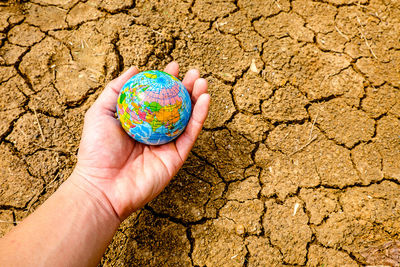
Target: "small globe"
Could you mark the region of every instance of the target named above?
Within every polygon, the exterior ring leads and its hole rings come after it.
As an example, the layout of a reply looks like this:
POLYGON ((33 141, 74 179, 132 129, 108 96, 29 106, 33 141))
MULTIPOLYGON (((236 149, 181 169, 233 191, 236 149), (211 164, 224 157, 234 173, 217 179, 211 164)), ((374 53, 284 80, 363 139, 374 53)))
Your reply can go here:
POLYGON ((178 137, 184 130, 189 120, 191 113, 191 101, 189 93, 181 82, 175 77, 165 72, 154 70, 142 72, 134 76, 125 83, 120 92, 117 105, 117 115, 122 126, 129 136, 142 143, 152 145, 159 145, 167 143, 178 137))

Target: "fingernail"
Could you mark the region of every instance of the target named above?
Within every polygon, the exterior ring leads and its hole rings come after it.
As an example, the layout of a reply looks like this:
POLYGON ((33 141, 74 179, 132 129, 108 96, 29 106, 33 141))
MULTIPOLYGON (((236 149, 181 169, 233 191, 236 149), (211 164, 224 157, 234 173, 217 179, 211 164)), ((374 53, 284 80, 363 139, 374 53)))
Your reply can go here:
POLYGON ((198 74, 199 77, 200 75, 200 73, 198 69, 191 69, 188 71, 194 74, 198 74))
POLYGON ((208 84, 207 80, 203 78, 199 78, 195 81, 198 82, 204 82, 208 84))

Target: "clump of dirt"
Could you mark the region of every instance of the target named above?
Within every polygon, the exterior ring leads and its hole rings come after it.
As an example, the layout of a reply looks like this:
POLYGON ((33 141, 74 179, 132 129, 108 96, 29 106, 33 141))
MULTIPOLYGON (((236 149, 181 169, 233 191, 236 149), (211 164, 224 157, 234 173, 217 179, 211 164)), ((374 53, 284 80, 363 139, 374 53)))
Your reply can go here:
POLYGON ((0 235, 4 235, 50 196, 70 174, 75 164, 85 112, 101 92, 105 84, 130 66, 135 65, 142 69, 161 69, 173 59, 180 63, 181 75, 190 68, 197 68, 208 81, 212 102, 205 126, 187 162, 161 195, 122 224, 101 261, 100 266, 266 266, 295 265, 318 266, 399 265, 400 205, 400 42, 400 3, 394 0, 332 0, 322 1, 300 0, 254 0, 222 1, 200 0, 171 1, 93 0, 34 0, 29 2, 1 1, 0 10, 0 235))

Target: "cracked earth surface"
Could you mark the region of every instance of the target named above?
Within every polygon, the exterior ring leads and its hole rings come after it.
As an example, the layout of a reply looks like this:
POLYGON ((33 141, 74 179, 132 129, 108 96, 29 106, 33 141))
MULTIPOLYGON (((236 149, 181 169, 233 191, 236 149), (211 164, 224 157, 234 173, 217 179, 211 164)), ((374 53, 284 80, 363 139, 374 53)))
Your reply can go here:
POLYGON ((85 112, 103 89, 105 84, 131 65, 145 69, 161 69, 173 59, 180 63, 182 73, 195 66, 207 78, 212 101, 209 117, 189 158, 182 169, 162 194, 123 223, 101 261, 101 266, 275 266, 285 265, 332 266, 375 264, 399 265, 400 205, 400 3, 395 0, 222 0, 149 1, 117 0, 35 0, 28 2, 1 1, 0 9, 0 236, 7 232, 48 198, 69 175, 74 167, 85 112))

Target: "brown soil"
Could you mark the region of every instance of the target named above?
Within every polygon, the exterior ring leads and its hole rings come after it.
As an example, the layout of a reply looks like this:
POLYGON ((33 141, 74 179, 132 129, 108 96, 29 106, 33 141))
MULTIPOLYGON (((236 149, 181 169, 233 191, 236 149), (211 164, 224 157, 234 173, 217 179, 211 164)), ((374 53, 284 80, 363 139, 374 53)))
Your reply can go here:
POLYGON ((196 0, 175 1, 91 0, 33 0, 29 2, 1 1, 0 10, 0 235, 3 235, 47 199, 70 174, 76 160, 84 113, 109 81, 131 65, 137 65, 142 69, 161 69, 172 60, 180 62, 182 73, 196 66, 208 80, 212 97, 211 112, 201 135, 184 167, 160 196, 123 223, 101 262, 102 266, 264 266, 288 265, 331 266, 374 264, 399 265, 400 200, 400 3, 395 0, 232 0, 228 1, 196 0))

